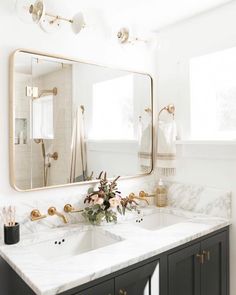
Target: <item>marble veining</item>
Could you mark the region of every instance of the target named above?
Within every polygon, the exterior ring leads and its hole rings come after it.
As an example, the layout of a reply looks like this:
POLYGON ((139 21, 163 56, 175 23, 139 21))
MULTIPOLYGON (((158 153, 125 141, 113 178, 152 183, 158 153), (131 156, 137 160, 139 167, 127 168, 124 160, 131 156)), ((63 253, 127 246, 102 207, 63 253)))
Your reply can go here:
MULTIPOLYGON (((160 209, 151 206, 143 210, 144 217, 148 215, 161 212, 186 217, 185 221, 162 228, 155 231, 150 231, 137 226, 129 220, 122 220, 116 225, 108 225, 99 227, 99 230, 103 230, 107 235, 112 235, 120 240, 119 242, 108 246, 74 256, 66 261, 56 260, 52 263, 48 262, 32 250, 31 246, 36 243, 41 243, 44 241, 72 235, 92 227, 91 225, 83 224, 72 225, 61 227, 56 229, 50 228, 39 233, 25 234, 22 238, 20 243, 12 246, 0 245, 0 254, 38 295, 54 295, 83 284, 151 257, 205 235, 230 224, 228 219, 213 217, 202 214, 169 207, 160 209)), ((133 214, 133 218, 137 217, 133 214)))
POLYGON ((169 206, 198 213, 206 214, 211 216, 215 216, 225 218, 231 218, 231 193, 227 191, 210 187, 204 186, 195 185, 178 183, 170 183, 168 190, 168 198, 169 206))
MULTIPOLYGON (((44 258, 31 249, 32 245, 64 237, 68 237, 87 230, 92 226, 84 223, 81 214, 67 214, 70 224, 65 226, 57 215, 35 222, 30 221, 29 216, 31 210, 37 208, 44 214, 50 206, 55 205, 60 212, 66 203, 71 203, 77 208, 83 208, 83 200, 86 195, 75 195, 56 199, 44 199, 33 202, 27 202, 18 207, 18 220, 21 225, 21 240, 19 244, 10 246, 4 245, 2 241, 2 235, 0 235, 0 254, 32 289, 39 295, 54 295, 83 284, 121 269, 203 236, 230 224, 231 210, 231 194, 226 191, 204 186, 175 183, 168 183, 168 197, 169 207, 159 208, 152 206, 146 206, 140 203, 143 216, 159 213, 167 213, 187 218, 182 222, 178 223, 153 231, 136 226, 133 220, 137 218, 137 213, 128 213, 125 217, 119 216, 117 225, 104 225, 100 227, 106 234, 112 236, 120 241, 105 247, 83 253, 67 260, 56 260, 52 263, 48 263, 44 258)), ((155 182, 151 182, 141 186, 146 192, 153 193, 155 186, 155 182)), ((132 191, 137 192, 131 187, 123 188, 126 194, 132 191)), ((137 191, 141 189, 136 187, 137 191)))

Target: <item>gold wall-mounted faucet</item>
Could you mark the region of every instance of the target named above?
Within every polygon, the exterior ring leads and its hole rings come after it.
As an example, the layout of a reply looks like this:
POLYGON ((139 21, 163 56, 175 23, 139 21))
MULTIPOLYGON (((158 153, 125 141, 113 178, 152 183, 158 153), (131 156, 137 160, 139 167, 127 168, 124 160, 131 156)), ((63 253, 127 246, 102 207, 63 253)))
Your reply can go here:
POLYGON ((139 200, 144 201, 149 205, 148 197, 149 198, 153 198, 157 197, 153 194, 154 195, 150 195, 144 191, 140 191, 138 196, 137 196, 133 193, 129 194, 129 199, 133 200, 135 199, 139 200))
POLYGON ((147 199, 146 200, 146 196, 140 196, 140 193, 139 196, 137 196, 133 193, 130 193, 129 195, 129 199, 132 200, 136 199, 137 200, 145 201, 147 204, 148 206, 149 204, 149 203, 147 199))
POLYGON ((57 210, 55 207, 50 207, 48 210, 48 214, 51 216, 57 215, 59 217, 63 219, 63 221, 65 224, 69 222, 68 221, 66 217, 66 216, 59 212, 57 210))
POLYGON ((35 209, 31 211, 30 217, 31 221, 35 221, 43 219, 47 217, 47 215, 42 215, 38 209, 35 209))
POLYGON ((82 212, 85 210, 80 209, 76 209, 70 204, 66 204, 64 207, 64 212, 69 213, 73 213, 82 212))

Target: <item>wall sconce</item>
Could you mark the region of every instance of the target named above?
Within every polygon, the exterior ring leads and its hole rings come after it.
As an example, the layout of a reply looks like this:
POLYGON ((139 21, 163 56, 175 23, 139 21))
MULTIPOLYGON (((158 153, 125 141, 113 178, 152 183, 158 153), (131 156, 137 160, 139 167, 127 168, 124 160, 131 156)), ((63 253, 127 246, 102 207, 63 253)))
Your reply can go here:
POLYGON ((120 44, 125 44, 127 43, 134 44, 134 42, 142 42, 146 43, 149 41, 141 39, 140 39, 137 37, 131 37, 130 31, 127 27, 123 27, 119 29, 117 33, 117 39, 120 44))
POLYGON ((36 24, 39 24, 41 28, 46 32, 51 32, 55 31, 59 28, 62 21, 70 24, 73 32, 77 35, 85 26, 84 15, 80 12, 74 15, 73 19, 64 18, 64 17, 46 12, 45 4, 43 0, 36 0, 34 3, 33 0, 17 0, 16 5, 17 14, 22 21, 27 22, 31 21, 36 24))

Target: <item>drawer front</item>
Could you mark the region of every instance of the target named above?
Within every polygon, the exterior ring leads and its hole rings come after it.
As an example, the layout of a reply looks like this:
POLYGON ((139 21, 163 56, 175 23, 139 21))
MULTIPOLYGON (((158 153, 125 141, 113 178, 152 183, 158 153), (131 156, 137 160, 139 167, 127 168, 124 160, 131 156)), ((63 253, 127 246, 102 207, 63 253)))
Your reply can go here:
POLYGON ((119 276, 115 278, 115 295, 159 295, 159 265, 157 260, 153 262, 145 265, 141 267, 128 272, 119 276))
POLYGON ((76 295, 114 295, 114 279, 110 280, 94 286, 85 290, 75 294, 76 295))

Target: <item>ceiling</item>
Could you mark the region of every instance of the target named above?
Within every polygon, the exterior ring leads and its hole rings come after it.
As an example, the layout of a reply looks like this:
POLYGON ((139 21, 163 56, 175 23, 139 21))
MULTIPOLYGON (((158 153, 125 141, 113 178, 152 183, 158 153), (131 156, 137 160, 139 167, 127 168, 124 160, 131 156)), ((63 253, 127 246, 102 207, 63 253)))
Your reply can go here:
POLYGON ((45 0, 46 4, 49 4, 48 8, 56 9, 64 13, 72 15, 79 11, 87 11, 89 17, 92 12, 94 17, 96 13, 96 20, 103 19, 103 22, 108 24, 133 24, 141 26, 150 30, 154 31, 174 23, 180 21, 221 5, 236 1, 224 0, 118 0, 69 0, 45 0))

